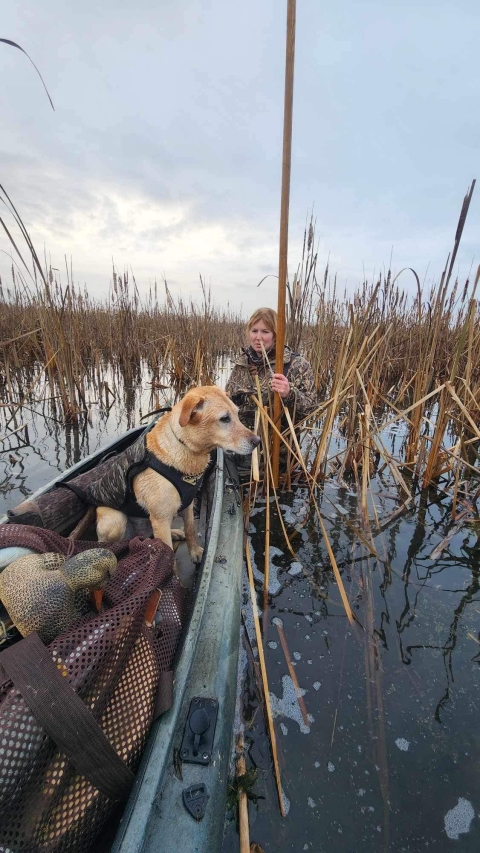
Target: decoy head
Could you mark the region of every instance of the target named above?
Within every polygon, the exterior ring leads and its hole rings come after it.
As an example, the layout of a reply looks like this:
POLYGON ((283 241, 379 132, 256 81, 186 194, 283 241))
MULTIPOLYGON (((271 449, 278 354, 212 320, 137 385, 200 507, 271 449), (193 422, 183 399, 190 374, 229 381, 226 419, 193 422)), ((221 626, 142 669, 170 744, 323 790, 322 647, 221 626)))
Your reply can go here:
POLYGON ((67 582, 71 589, 76 590, 84 588, 100 588, 106 585, 110 576, 114 573, 117 565, 117 560, 114 554, 107 549, 101 548, 93 548, 73 556, 65 562, 61 570, 66 577, 67 582))

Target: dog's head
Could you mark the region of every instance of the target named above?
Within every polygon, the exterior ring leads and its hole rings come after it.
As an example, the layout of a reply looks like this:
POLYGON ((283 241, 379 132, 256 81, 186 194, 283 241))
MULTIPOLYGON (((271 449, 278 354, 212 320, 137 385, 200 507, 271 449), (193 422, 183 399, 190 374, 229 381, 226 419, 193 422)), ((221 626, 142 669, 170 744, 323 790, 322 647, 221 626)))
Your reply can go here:
POLYGON ((186 442, 196 449, 200 447, 208 451, 216 447, 242 455, 249 455, 260 442, 260 438, 244 426, 240 421, 238 415, 238 409, 224 392, 218 386, 201 386, 190 389, 179 403, 178 423, 185 435, 186 442))

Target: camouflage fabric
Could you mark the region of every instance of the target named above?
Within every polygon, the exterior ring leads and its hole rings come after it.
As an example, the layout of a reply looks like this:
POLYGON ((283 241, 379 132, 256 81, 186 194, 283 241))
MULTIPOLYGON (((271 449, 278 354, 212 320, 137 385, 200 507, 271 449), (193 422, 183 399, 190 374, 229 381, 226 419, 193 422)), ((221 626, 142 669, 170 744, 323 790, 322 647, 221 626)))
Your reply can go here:
POLYGON ((144 463, 146 452, 145 440, 146 436, 142 434, 133 444, 120 454, 112 457, 107 468, 98 479, 82 487, 73 480, 68 481, 59 485, 74 491, 87 505, 100 506, 107 506, 124 511, 129 515, 141 516, 146 517, 147 513, 136 503, 134 495, 130 493, 131 478, 129 476, 130 471, 134 468, 138 471, 145 467, 144 463))
MULTIPOLYGON (((229 379, 226 386, 226 392, 239 408, 239 414, 242 422, 248 425, 252 424, 256 407, 250 399, 252 394, 256 395, 256 388, 255 375, 258 374, 262 395, 263 404, 273 408, 273 393, 270 387, 271 374, 275 372, 275 352, 271 350, 268 354, 269 365, 262 364, 257 368, 249 362, 246 354, 242 353, 235 362, 229 379)), ((292 352, 291 347, 285 346, 283 372, 288 378, 290 385, 290 394, 282 400, 287 407, 295 423, 301 420, 318 405, 313 372, 310 364, 304 357, 292 352)))

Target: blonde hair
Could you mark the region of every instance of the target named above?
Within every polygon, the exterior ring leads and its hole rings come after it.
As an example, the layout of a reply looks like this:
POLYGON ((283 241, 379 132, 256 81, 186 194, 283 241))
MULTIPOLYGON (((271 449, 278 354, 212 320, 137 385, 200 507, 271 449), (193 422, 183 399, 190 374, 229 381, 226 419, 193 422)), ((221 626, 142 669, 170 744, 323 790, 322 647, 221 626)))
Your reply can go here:
POLYGON ((273 333, 275 339, 276 339, 277 325, 277 312, 271 308, 265 307, 261 307, 253 313, 247 323, 247 334, 249 334, 254 325, 262 320, 267 329, 273 333))

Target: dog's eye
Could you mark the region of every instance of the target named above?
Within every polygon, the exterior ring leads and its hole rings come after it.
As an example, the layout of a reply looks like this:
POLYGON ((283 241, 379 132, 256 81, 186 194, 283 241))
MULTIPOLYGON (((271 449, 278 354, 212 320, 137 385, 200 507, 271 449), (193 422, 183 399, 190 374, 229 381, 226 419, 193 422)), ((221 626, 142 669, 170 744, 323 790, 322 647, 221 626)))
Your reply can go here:
POLYGON ((223 415, 225 416, 220 417, 220 421, 223 423, 229 423, 231 419, 230 415, 229 414, 223 415))

